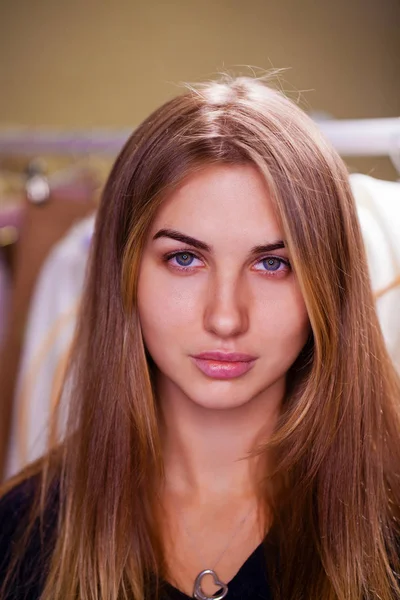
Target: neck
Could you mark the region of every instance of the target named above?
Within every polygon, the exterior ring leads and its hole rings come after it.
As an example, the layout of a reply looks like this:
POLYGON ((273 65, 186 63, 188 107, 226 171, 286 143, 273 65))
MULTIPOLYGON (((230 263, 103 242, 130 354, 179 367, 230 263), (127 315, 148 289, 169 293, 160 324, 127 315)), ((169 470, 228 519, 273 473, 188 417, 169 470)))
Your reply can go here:
POLYGON ((161 437, 167 488, 174 493, 182 496, 195 497, 198 502, 209 502, 210 498, 250 498, 257 494, 258 484, 266 474, 267 462, 266 456, 248 457, 248 453, 258 444, 268 440, 275 425, 284 392, 282 381, 240 407, 225 409, 212 409, 203 407, 191 400, 169 380, 159 379, 157 389, 161 414, 161 437))

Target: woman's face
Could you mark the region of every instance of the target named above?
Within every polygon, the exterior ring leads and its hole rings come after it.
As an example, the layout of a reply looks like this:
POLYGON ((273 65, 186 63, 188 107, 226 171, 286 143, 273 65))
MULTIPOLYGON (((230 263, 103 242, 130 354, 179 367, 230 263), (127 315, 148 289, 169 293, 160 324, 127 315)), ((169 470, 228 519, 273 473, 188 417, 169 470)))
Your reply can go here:
POLYGON ((295 275, 290 268, 288 250, 282 246, 283 234, 263 179, 253 165, 220 165, 207 167, 189 177, 167 197, 159 209, 146 242, 140 268, 138 290, 138 307, 144 342, 158 369, 157 381, 161 389, 184 395, 190 401, 207 408, 231 408, 240 406, 278 387, 284 392, 285 375, 306 342, 310 329, 306 308, 295 275), (211 357, 198 356, 210 352, 223 354, 211 357), (242 353, 247 357, 228 356, 232 353, 242 353), (277 249, 267 247, 278 243, 277 249))

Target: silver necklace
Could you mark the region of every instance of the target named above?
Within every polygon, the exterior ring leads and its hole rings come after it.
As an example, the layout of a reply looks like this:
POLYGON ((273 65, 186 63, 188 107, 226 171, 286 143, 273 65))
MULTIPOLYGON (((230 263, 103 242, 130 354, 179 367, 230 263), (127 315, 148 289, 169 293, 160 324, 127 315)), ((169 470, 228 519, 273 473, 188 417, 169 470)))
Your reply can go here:
MULTIPOLYGON (((240 522, 234 533, 218 558, 213 567, 202 570, 197 576, 194 583, 193 596, 196 600, 223 600, 228 592, 228 585, 224 582, 220 580, 215 570, 216 567, 240 530, 254 509, 253 506, 240 522), (212 575, 215 585, 221 588, 221 592, 217 595, 211 596, 206 595, 201 588, 201 584, 203 577, 208 574, 212 575)), ((182 514, 182 522, 185 530, 192 544, 204 564, 206 562, 200 550, 196 545, 186 526, 182 514)))

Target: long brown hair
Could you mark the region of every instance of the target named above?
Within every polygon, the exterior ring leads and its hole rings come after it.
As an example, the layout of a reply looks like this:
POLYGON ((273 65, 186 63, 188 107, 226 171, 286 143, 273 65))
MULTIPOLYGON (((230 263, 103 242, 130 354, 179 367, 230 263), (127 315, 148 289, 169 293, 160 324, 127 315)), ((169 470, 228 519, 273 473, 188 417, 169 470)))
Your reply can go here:
POLYGON ((386 350, 376 315, 361 234, 344 164, 303 111, 261 79, 227 78, 190 89, 157 110, 135 131, 118 156, 106 185, 98 213, 87 280, 64 390, 68 398, 69 414, 66 436, 20 478, 40 471, 41 494, 37 509, 43 511, 55 480, 59 486, 58 532, 42 600, 110 600, 145 599, 151 584, 163 576, 165 567, 157 517, 160 481, 163 477, 163 462, 159 439, 157 406, 151 360, 144 347, 136 304, 136 290, 141 254, 147 231, 165 193, 194 171, 211 163, 254 163, 264 176, 279 215, 292 264, 302 290, 313 333, 286 377, 289 384, 273 439, 255 451, 273 456, 273 472, 265 473, 264 500, 275 512, 270 536, 277 548, 267 565, 275 600, 356 600, 377 598, 391 600, 400 590, 397 582, 400 491, 400 382, 386 350))

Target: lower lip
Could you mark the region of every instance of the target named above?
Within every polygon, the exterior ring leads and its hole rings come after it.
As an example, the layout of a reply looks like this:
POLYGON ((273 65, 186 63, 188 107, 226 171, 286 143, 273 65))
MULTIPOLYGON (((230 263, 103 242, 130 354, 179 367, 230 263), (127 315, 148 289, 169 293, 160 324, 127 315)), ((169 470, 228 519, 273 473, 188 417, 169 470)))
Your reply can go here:
POLYGON ((255 360, 247 362, 239 362, 215 361, 207 359, 193 358, 194 362, 203 373, 210 377, 217 379, 229 379, 238 377, 248 372, 255 364, 255 360))

